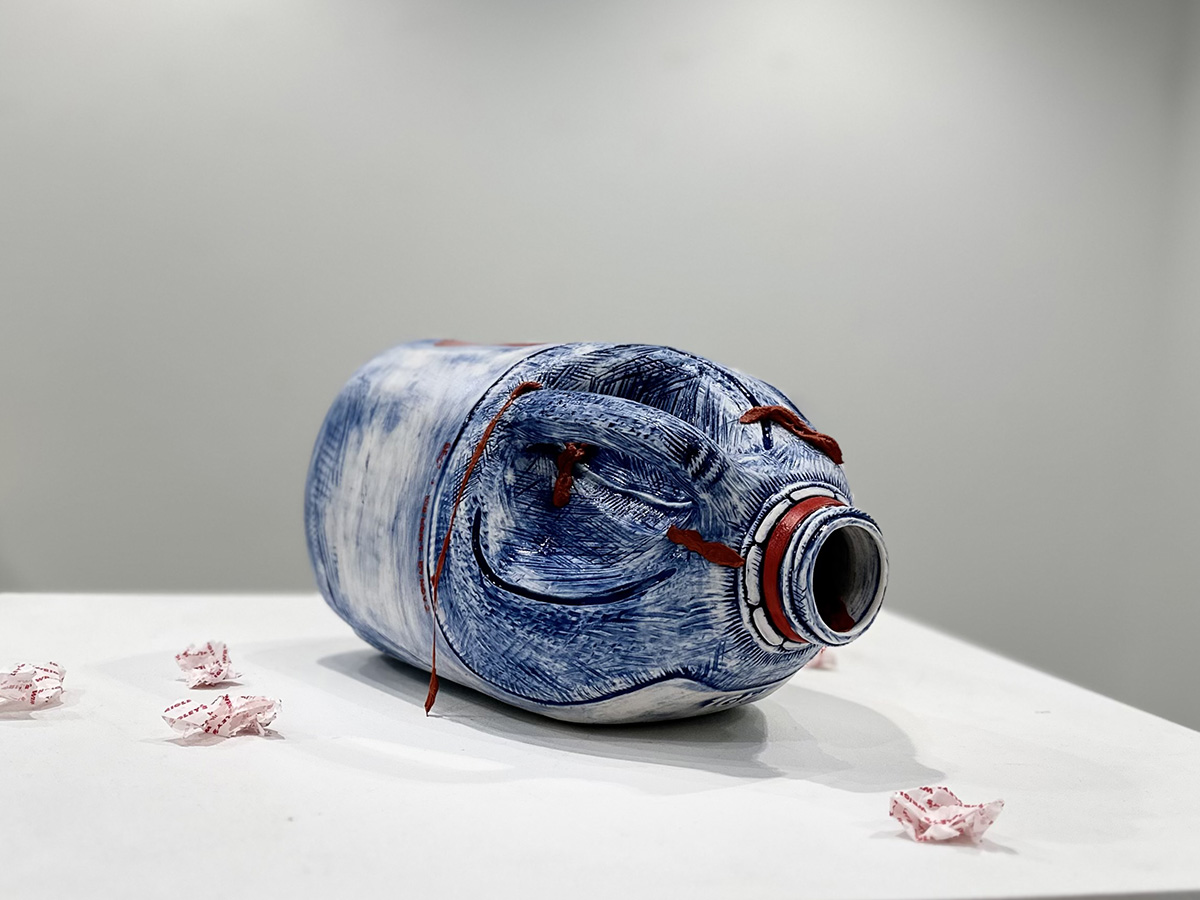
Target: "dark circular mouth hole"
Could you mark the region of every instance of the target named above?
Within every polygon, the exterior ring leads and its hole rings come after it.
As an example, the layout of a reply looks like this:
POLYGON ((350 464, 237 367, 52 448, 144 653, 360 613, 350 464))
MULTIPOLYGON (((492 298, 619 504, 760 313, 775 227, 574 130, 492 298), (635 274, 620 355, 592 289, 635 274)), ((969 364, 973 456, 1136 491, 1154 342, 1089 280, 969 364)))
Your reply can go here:
POLYGON ((849 632, 870 612, 877 595, 881 576, 881 560, 880 549, 874 536, 864 528, 849 524, 830 533, 819 548, 814 564, 812 586, 813 596, 820 618, 831 630, 842 633, 849 632))

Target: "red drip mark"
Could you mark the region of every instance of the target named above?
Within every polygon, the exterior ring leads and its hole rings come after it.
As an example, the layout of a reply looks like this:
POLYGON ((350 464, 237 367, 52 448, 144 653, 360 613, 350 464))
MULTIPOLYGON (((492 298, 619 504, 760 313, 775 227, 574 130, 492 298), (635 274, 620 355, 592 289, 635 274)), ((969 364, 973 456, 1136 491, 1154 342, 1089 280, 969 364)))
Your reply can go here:
POLYGON ((739 422, 743 424, 750 424, 765 420, 775 422, 803 441, 814 447, 826 455, 836 464, 841 465, 843 460, 839 445, 832 437, 816 431, 809 426, 793 411, 783 406, 774 405, 770 406, 754 406, 740 417, 739 422))
POLYGON ((554 484, 552 501, 555 507, 565 507, 569 501, 574 478, 573 469, 575 464, 583 460, 588 454, 590 450, 589 445, 582 443, 568 442, 557 458, 557 465, 558 473, 554 484))
POLYGON ((666 535, 669 540, 684 547, 689 550, 700 555, 708 561, 718 565, 733 568, 739 568, 743 566, 745 561, 738 553, 728 546, 720 542, 703 540, 699 532, 695 530, 682 529, 671 524, 666 535))
POLYGON ((435 702, 440 688, 440 684, 436 669, 436 633, 434 635, 431 659, 431 672, 427 695, 424 705, 426 715, 428 716, 435 702))
POLYGON ((794 642, 807 643, 794 629, 788 621, 783 606, 779 583, 783 560, 795 530, 802 522, 819 509, 831 506, 843 506, 840 502, 828 497, 813 497, 798 503, 790 508, 772 529, 764 553, 761 584, 765 608, 772 625, 785 637, 794 642))
POLYGON ((466 467, 455 498, 430 586, 430 596, 432 623, 431 677, 424 709, 428 715, 435 701, 439 686, 436 668, 438 587, 448 554, 454 522, 471 474, 481 458, 489 439, 500 419, 516 399, 524 394, 542 388, 540 383, 528 381, 516 386, 485 428, 466 467))

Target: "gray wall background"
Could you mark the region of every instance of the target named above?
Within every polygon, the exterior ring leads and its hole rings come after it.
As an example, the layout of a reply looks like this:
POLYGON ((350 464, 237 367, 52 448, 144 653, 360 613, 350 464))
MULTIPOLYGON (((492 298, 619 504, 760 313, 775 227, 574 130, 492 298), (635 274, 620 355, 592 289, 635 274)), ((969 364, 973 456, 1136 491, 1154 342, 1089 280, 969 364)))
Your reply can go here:
POLYGON ((1161 714, 1200 728, 1196 555, 1200 428, 1200 8, 1189 2, 652 2, 181 0, 0 0, 0 589, 36 591, 310 590, 300 503, 310 446, 329 401, 356 366, 393 343, 432 335, 489 341, 636 340, 682 346, 777 383, 843 445, 859 503, 878 517, 890 542, 893 608, 1161 714))

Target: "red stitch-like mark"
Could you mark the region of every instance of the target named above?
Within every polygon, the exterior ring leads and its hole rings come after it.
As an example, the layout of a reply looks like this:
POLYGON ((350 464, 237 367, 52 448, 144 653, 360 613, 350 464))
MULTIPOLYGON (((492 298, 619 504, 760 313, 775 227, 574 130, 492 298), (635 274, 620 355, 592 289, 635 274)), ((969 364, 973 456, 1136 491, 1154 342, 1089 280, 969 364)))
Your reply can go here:
POLYGON ((554 506, 561 508, 568 504, 574 479, 573 469, 575 464, 581 461, 588 455, 590 448, 587 444, 582 443, 568 442, 557 458, 557 468, 558 472, 554 486, 552 500, 554 506))
POLYGON ((756 423, 764 419, 778 424, 803 441, 809 444, 828 456, 835 464, 842 465, 843 459, 839 445, 832 437, 816 431, 804 422, 794 411, 782 405, 754 406, 740 417, 739 422, 743 424, 756 423))
POLYGON ((698 531, 689 529, 681 529, 672 524, 667 531, 667 538, 691 551, 700 555, 708 561, 718 565, 733 568, 739 568, 745 565, 745 560, 734 550, 721 542, 704 540, 698 531))
POLYGON ((454 522, 471 474, 483 455, 486 445, 501 417, 520 396, 543 387, 539 382, 527 381, 516 386, 485 428, 467 464, 455 498, 430 586, 430 601, 432 621, 431 676, 424 709, 428 715, 436 699, 439 683, 436 668, 437 633, 438 629, 437 612, 438 588, 448 554, 454 522))

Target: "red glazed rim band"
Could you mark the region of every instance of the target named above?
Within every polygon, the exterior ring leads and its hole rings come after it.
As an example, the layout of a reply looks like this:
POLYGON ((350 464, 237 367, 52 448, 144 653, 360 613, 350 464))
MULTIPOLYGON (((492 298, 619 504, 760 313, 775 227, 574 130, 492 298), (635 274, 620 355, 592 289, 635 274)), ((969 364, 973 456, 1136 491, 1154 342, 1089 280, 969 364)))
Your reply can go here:
POLYGON ((772 528, 765 550, 762 568, 762 589, 765 609, 772 624, 785 638, 798 643, 809 643, 806 639, 798 634, 787 619, 780 591, 781 567, 793 534, 806 519, 820 509, 832 506, 845 507, 843 503, 830 497, 818 496, 806 499, 791 507, 772 528))

